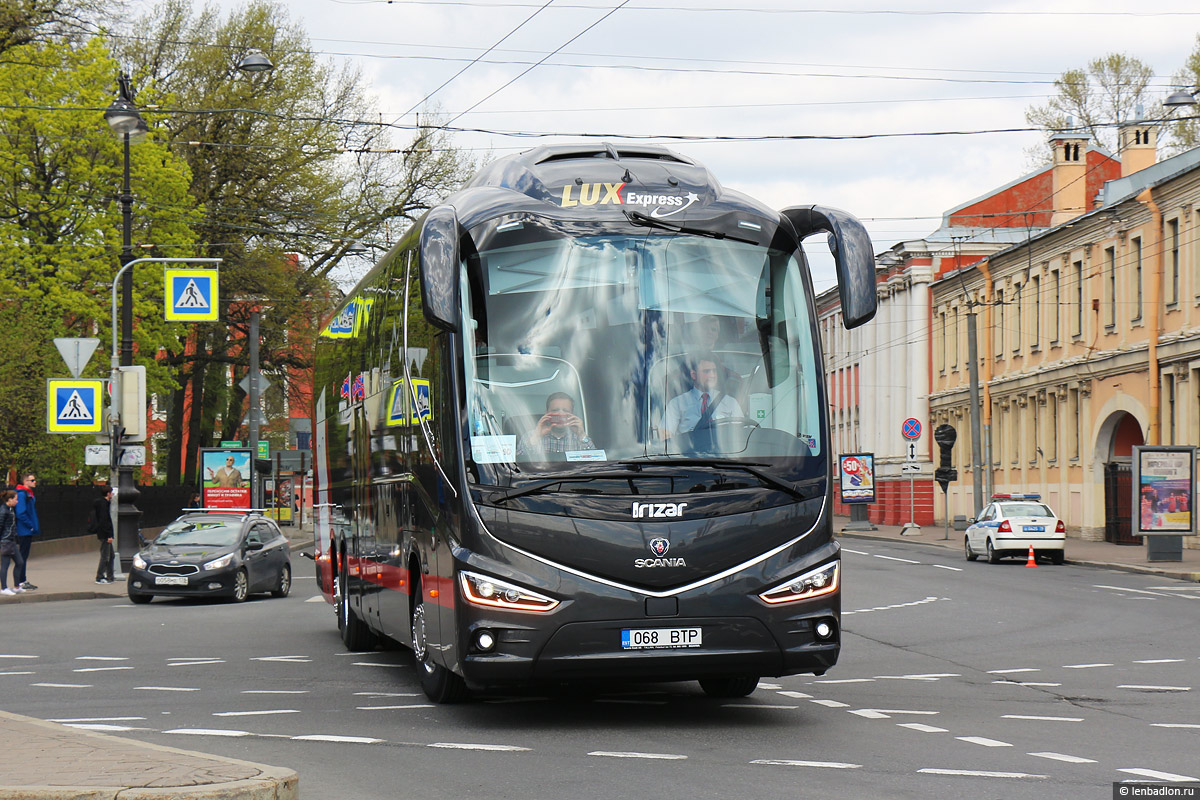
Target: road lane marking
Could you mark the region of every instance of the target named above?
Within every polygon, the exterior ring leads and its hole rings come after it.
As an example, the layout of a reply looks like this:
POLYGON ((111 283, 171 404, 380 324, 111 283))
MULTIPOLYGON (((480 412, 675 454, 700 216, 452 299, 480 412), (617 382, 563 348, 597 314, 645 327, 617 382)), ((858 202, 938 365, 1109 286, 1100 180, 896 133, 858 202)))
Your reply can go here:
POLYGON ((849 553, 866 556, 871 554, 866 552, 862 551, 853 550, 848 548, 842 547, 841 550, 842 552, 849 553))
POLYGON ((811 682, 817 684, 843 684, 854 683, 875 682, 875 678, 855 678, 851 679, 818 680, 811 682))
POLYGON ((1167 658, 1162 659, 1158 659, 1136 660, 1132 663, 1145 664, 1152 664, 1175 663, 1182 663, 1185 659, 1167 658))
POLYGON ((69 727, 83 730, 117 732, 125 732, 141 730, 149 730, 146 728, 142 728, 131 726, 106 723, 65 723, 65 727, 69 727))
POLYGON ((407 692, 403 693, 399 692, 355 692, 353 696, 382 697, 416 697, 421 695, 421 693, 411 692, 407 692))
POLYGON ((36 671, 4 671, 0 672, 0 676, 9 675, 31 675, 36 674, 36 671))
POLYGON ((1146 769, 1134 768, 1120 768, 1118 771, 1162 781, 1171 782, 1200 782, 1200 778, 1186 776, 1146 769))
POLYGON ((134 722, 147 719, 144 717, 70 717, 65 719, 48 719, 47 722, 57 722, 65 725, 67 722, 134 722))
POLYGON ((1151 723, 1151 727, 1175 728, 1184 729, 1200 729, 1200 724, 1190 723, 1151 723))
POLYGON ((1007 719, 1034 721, 1078 722, 1084 722, 1083 718, 1048 716, 1022 715, 1006 714, 1001 717, 1007 719))
POLYGON ((850 710, 848 713, 869 719, 890 719, 888 715, 869 709, 858 709, 856 710, 850 710))
POLYGON ((940 600, 944 600, 949 598, 939 598, 935 596, 929 596, 922 600, 876 607, 841 612, 843 616, 878 611, 913 607, 933 602, 940 600))
POLYGON ((196 735, 208 736, 229 737, 241 737, 253 735, 249 731, 217 729, 189 728, 181 728, 163 731, 164 734, 196 735))
POLYGON ((81 656, 74 659, 76 660, 107 661, 126 661, 130 660, 129 657, 117 657, 95 656, 81 656))
POLYGON ((833 700, 817 699, 812 699, 810 702, 831 708, 844 708, 848 707, 848 704, 833 700))
POLYGON ((1027 754, 1036 757, 1050 759, 1070 763, 1082 764, 1083 763, 1098 763, 1094 760, 1070 755, 1051 752, 1032 752, 1027 754))
POLYGON ((1037 672, 1041 669, 1033 668, 1013 668, 1011 669, 1005 669, 989 670, 987 674, 996 674, 998 675, 1037 672))
POLYGON ((1124 587, 1105 585, 1092 585, 1096 588, 1128 592, 1155 596, 1156 597, 1172 597, 1172 595, 1164 595, 1159 592, 1143 590, 1128 587, 1124 587))
POLYGON ((793 705, 781 705, 746 703, 725 703, 720 706, 726 708, 743 708, 762 709, 793 710, 799 708, 799 706, 793 705))
POLYGON ((920 732, 929 733, 939 733, 948 732, 948 729, 928 725, 920 723, 897 723, 898 726, 920 732))
POLYGON ((1191 687, 1171 686, 1147 685, 1118 685, 1117 688, 1141 691, 1154 692, 1182 692, 1191 691, 1191 687))
POLYGON ((79 668, 73 669, 73 672, 80 673, 84 673, 108 671, 133 670, 134 666, 110 666, 106 667, 99 667, 79 668))
POLYGON ((811 695, 802 692, 794 691, 778 691, 779 695, 795 699, 811 699, 811 695))
POLYGON ((438 742, 427 745, 432 748, 454 749, 480 751, 503 752, 530 752, 531 748, 509 745, 469 743, 438 742))
POLYGON ((961 677, 961 674, 951 673, 930 673, 928 674, 890 675, 886 675, 874 676, 880 679, 910 680, 925 681, 935 681, 942 678, 953 677, 961 677))
POLYGON ((309 693, 309 690, 242 690, 241 693, 246 694, 257 694, 280 695, 292 695, 305 694, 309 693))
POLYGON ((307 599, 303 602, 310 603, 326 602, 324 596, 315 596, 307 599))
MULTIPOLYGON (((859 715, 871 718, 890 718, 891 715, 922 715, 929 716, 936 715, 940 712, 935 711, 919 710, 908 710, 888 709, 869 708, 860 710, 865 713, 859 715)), ((850 713, 859 713, 852 710, 850 713)))
POLYGON ((1015 772, 945 769, 924 768, 917 770, 918 773, 949 776, 987 777, 1024 779, 1048 779, 1048 776, 1044 775, 1015 772))
POLYGON ((51 683, 32 683, 31 686, 49 688, 92 688, 92 685, 88 684, 51 683))
POLYGON ((913 560, 902 558, 875 554, 874 557, 886 560, 896 561, 898 562, 912 564, 920 564, 921 562, 913 560))
POLYGON ((590 756, 620 758, 646 759, 663 760, 683 760, 687 759, 687 755, 677 754, 647 753, 637 752, 604 751, 593 751, 586 754, 590 756))
POLYGON ((386 740, 372 737, 364 737, 314 734, 289 737, 292 741, 315 741, 337 743, 347 743, 370 744, 381 743, 386 740))
POLYGON ((273 710, 239 711, 213 712, 212 716, 225 717, 256 716, 302 713, 298 710, 292 709, 275 709, 273 710))
POLYGON ((933 564, 933 567, 947 570, 956 571, 963 571, 963 569, 959 567, 955 567, 947 565, 933 564))
POLYGON ((36 659, 41 656, 35 655, 13 654, 0 654, 0 659, 36 659))
POLYGON ((251 658, 252 661, 272 662, 293 663, 311 663, 312 659, 308 656, 295 655, 291 656, 283 656, 255 657, 251 658))
POLYGON ((960 736, 955 738, 961 741, 987 747, 1011 747, 1012 744, 984 737, 972 736, 960 736))
POLYGON ((191 666, 207 665, 225 663, 225 659, 207 659, 205 660, 181 660, 168 663, 168 667, 191 666))
POLYGON ((1101 668, 1114 666, 1110 663, 1089 663, 1085 664, 1065 665, 1062 668, 1069 669, 1078 669, 1101 668))
POLYGON ((409 665, 401 664, 375 663, 370 662, 352 662, 354 666, 382 667, 385 668, 405 668, 409 665))
POLYGON ((759 765, 790 766, 820 768, 843 769, 859 769, 863 765, 839 762, 827 762, 792 760, 766 759, 751 760, 749 764, 759 765))
POLYGON ((409 705, 398 705, 376 706, 358 706, 356 710, 404 710, 426 708, 434 708, 434 704, 411 704, 409 705))
POLYGON ((200 691, 200 688, 190 687, 174 687, 152 686, 140 686, 138 687, 134 687, 134 690, 162 691, 173 692, 191 692, 200 691))

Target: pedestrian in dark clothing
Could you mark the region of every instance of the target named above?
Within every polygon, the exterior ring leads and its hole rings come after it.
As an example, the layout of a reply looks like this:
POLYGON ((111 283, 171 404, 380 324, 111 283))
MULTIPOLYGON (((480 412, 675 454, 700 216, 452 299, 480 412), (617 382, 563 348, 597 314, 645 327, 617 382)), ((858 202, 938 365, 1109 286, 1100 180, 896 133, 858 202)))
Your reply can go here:
POLYGON ((41 533, 34 494, 37 480, 33 473, 27 473, 22 484, 16 486, 17 502, 15 508, 17 524, 17 536, 21 562, 14 570, 14 581, 24 590, 34 590, 38 588, 27 580, 27 566, 33 537, 41 533))
POLYGON ((113 548, 114 534, 111 517, 112 486, 106 486, 102 497, 97 498, 94 502, 90 520, 89 531, 95 534, 100 542, 100 554, 96 577, 96 584, 108 584, 113 582, 113 560, 114 552, 113 548))
POLYGON ((9 489, 0 493, 0 595, 14 595, 26 591, 17 584, 12 588, 8 587, 7 579, 10 561, 14 566, 14 582, 18 570, 24 565, 17 541, 17 524, 15 508, 17 501, 17 494, 9 489))

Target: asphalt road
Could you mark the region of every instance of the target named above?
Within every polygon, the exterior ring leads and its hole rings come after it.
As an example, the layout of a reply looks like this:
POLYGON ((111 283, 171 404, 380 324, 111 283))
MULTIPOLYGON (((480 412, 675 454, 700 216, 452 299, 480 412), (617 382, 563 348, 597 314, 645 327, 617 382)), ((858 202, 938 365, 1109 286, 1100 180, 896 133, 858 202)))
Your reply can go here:
POLYGON ((291 598, 255 598, 244 605, 161 600, 139 607, 114 599, 14 605, 0 609, 0 708, 167 745, 287 767, 299 772, 302 796, 348 798, 524 798, 548 800, 587 798, 805 797, 898 798, 1105 798, 1116 780, 1200 780, 1200 585, 1084 567, 969 563, 946 551, 909 544, 845 538, 844 645, 840 664, 827 675, 764 679, 753 696, 737 701, 708 699, 694 682, 494 698, 456 706, 431 706, 420 691, 407 650, 349 654, 340 643, 331 608, 315 596, 315 582, 300 574, 291 598))

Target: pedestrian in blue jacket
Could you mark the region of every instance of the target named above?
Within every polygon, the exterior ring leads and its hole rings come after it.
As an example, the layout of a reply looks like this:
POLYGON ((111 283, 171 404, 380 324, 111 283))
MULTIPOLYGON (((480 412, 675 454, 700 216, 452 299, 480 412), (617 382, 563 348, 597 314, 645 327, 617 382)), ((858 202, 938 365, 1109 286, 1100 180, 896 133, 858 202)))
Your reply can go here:
POLYGON ((37 480, 33 473, 27 473, 22 483, 16 486, 17 503, 15 508, 18 546, 22 560, 14 567, 14 583, 26 590, 37 590, 36 586, 27 581, 27 568, 33 537, 40 533, 34 490, 37 480))
POLYGON ((0 595, 14 595, 24 591, 19 584, 10 589, 7 583, 9 564, 14 564, 14 581, 17 570, 23 565, 17 542, 15 506, 18 498, 14 491, 4 490, 0 495, 0 595))

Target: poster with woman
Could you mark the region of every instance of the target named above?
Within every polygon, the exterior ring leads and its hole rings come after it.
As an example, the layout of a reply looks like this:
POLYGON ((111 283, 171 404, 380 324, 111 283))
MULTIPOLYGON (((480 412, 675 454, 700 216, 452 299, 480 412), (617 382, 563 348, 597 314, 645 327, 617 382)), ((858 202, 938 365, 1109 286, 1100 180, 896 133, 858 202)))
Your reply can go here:
POLYGON ((1133 530, 1135 535, 1157 534, 1191 535, 1195 533, 1194 516, 1192 512, 1194 500, 1196 449, 1191 447, 1152 447, 1140 446, 1134 448, 1134 500, 1135 516, 1133 530))
POLYGON ((251 450, 201 449, 201 460, 203 503, 205 508, 249 509, 251 505, 251 450))
POLYGON ((872 503, 876 501, 874 481, 873 453, 859 453, 839 455, 839 478, 841 503, 872 503))

